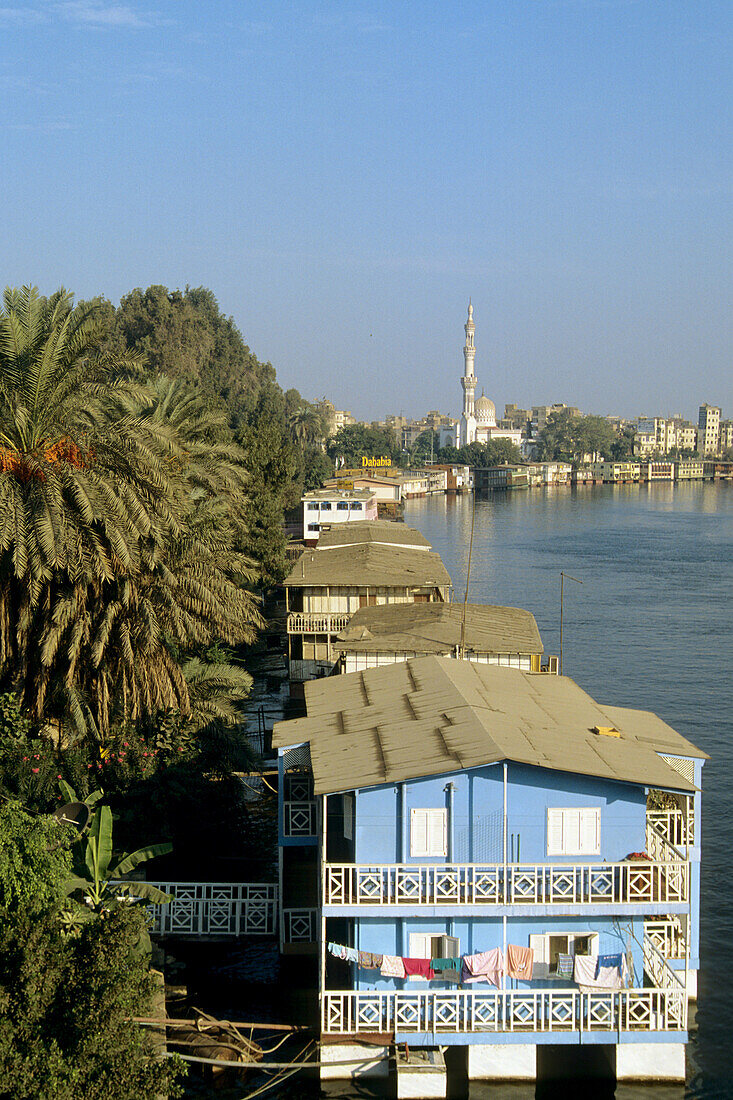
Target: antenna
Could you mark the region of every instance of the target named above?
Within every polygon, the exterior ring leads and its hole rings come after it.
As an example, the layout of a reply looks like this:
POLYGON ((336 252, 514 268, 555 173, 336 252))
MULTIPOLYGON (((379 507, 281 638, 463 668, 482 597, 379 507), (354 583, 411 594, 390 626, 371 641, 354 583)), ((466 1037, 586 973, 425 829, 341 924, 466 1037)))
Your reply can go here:
POLYGON ((462 617, 461 634, 460 649, 459 653, 461 658, 465 658, 465 635, 467 607, 471 566, 476 504, 476 491, 474 486, 472 517, 466 580, 466 584, 462 617))
POLYGON ((561 571, 560 573, 561 579, 560 608, 560 636, 559 673, 562 677, 563 671, 563 613, 564 591, 564 579, 566 578, 582 585, 583 581, 573 577, 561 571))

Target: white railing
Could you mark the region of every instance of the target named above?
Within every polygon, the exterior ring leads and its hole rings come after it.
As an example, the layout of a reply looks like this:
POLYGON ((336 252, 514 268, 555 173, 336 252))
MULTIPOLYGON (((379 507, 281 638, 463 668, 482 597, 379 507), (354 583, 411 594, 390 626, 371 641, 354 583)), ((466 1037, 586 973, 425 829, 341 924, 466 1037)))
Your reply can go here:
POLYGON ((353 613, 305 612, 290 612, 287 618, 287 632, 291 634, 319 633, 328 634, 337 634, 348 625, 353 613))
POLYGON ((669 989, 684 989, 684 981, 668 964, 666 960, 649 938, 645 936, 642 943, 644 969, 657 987, 669 989))
POLYGON ((686 941, 679 918, 672 918, 663 920, 645 920, 644 925, 645 935, 665 959, 685 959, 687 951, 686 941))
POLYGON ((689 896, 689 865, 676 856, 674 862, 628 861, 619 863, 553 864, 495 864, 455 864, 447 865, 401 864, 366 865, 358 864, 326 864, 324 868, 324 904, 334 906, 375 905, 443 905, 447 906, 488 905, 553 905, 565 908, 569 905, 632 903, 686 903, 689 896))
POLYGON ((651 859, 657 862, 667 862, 680 860, 685 858, 684 853, 670 843, 666 837, 651 821, 647 820, 646 827, 646 850, 651 859))
POLYGON ((663 988, 582 992, 578 990, 496 991, 446 991, 424 992, 328 991, 323 994, 322 1031, 329 1034, 390 1033, 494 1033, 660 1031, 685 1031, 687 1027, 687 999, 684 989, 663 988))
POLYGON ((287 944, 302 943, 315 943, 316 939, 317 916, 318 912, 315 908, 292 908, 282 910, 283 932, 283 942, 287 944))
POLYGON ((284 801, 283 806, 283 835, 288 838, 308 838, 316 836, 316 802, 308 799, 303 801, 284 801))
POLYGON ((274 935, 276 926, 277 887, 273 884, 153 882, 154 886, 166 893, 174 895, 170 903, 149 906, 153 917, 153 932, 163 935, 188 936, 217 936, 274 935))
POLYGON ((686 845, 694 843, 694 816, 691 809, 688 815, 679 810, 666 809, 668 810, 647 810, 647 822, 653 826, 670 844, 679 849, 683 849, 686 845))

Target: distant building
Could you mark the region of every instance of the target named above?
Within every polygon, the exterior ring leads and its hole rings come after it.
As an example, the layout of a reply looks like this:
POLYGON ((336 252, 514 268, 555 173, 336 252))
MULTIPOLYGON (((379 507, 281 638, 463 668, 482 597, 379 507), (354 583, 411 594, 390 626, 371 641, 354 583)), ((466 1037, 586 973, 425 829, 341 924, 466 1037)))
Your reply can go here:
MULTIPOLYGON (((540 671, 543 646, 534 616, 527 610, 507 607, 470 604, 465 607, 459 603, 430 603, 365 608, 357 612, 338 637, 334 647, 340 656, 341 672, 347 673, 404 661, 414 657, 434 655, 460 657, 480 663, 496 664, 531 671, 540 671)), ((555 670, 558 662, 553 658, 555 670)))
POLYGON ((455 446, 460 447, 474 442, 485 443, 493 439, 508 439, 519 447, 522 437, 521 429, 497 425, 495 405, 483 392, 479 399, 475 401, 475 390, 477 381, 474 369, 475 349, 475 325, 473 319, 473 307, 469 301, 467 321, 465 325, 464 372, 461 381, 463 389, 463 413, 460 421, 456 426, 455 437, 455 446))
POLYGON ((323 417, 327 438, 331 438, 343 427, 355 424, 357 422, 351 412, 343 410, 337 410, 331 401, 325 398, 315 405, 323 417))
POLYGON ((719 451, 720 439, 720 429, 721 409, 704 403, 699 409, 698 428, 698 449, 704 455, 717 455, 719 451))
POLYGON ((527 489, 529 485, 529 475, 527 466, 513 465, 501 465, 492 467, 472 467, 475 491, 479 493, 491 491, 504 491, 518 489, 527 489))
POLYGON ((320 675, 327 675, 333 667, 336 635, 347 626, 352 615, 362 607, 402 603, 448 601, 451 589, 451 580, 438 554, 431 552, 423 536, 402 524, 377 520, 367 523, 344 524, 324 534, 316 549, 305 550, 284 582, 286 597, 289 669, 292 692, 297 695, 294 685, 320 675))
POLYGON ((307 493, 302 497, 303 513, 303 531, 305 543, 316 544, 323 525, 341 524, 350 521, 377 520, 377 497, 373 490, 366 488, 326 488, 307 493))

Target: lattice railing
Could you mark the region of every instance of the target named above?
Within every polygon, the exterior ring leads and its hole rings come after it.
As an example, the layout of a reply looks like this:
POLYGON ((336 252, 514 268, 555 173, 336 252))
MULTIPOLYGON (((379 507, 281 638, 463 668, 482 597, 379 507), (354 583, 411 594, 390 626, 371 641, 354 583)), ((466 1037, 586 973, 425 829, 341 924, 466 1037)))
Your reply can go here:
POLYGON ((276 926, 277 887, 272 884, 154 882, 155 887, 174 897, 170 903, 149 906, 153 919, 153 932, 163 935, 186 936, 217 936, 274 935, 276 926))
POLYGON ((337 634, 348 625, 353 613, 319 612, 290 612, 287 618, 287 632, 291 634, 305 634, 309 633, 332 634, 337 634))
POLYGON ((679 858, 668 862, 627 861, 620 863, 546 864, 486 864, 429 865, 425 864, 326 864, 324 902, 328 905, 502 905, 513 904, 566 906, 599 903, 686 903, 689 895, 689 864, 679 858))
POLYGON ((660 988, 582 992, 577 990, 495 991, 378 992, 374 991, 326 991, 323 996, 322 1030, 329 1034, 390 1033, 464 1033, 628 1031, 685 1031, 687 1026, 687 1000, 684 988, 660 988))
POLYGON ((671 845, 681 850, 688 844, 694 844, 694 816, 691 807, 687 814, 679 810, 668 809, 664 810, 647 810, 647 822, 653 826, 667 841, 671 845))
POLYGON ((305 801, 284 801, 283 806, 283 835, 288 838, 307 837, 312 837, 316 835, 316 802, 311 800, 305 801))
POLYGON ((318 911, 314 908, 291 908, 282 910, 283 934, 283 942, 287 944, 302 943, 315 943, 316 939, 317 915, 318 911))
POLYGON ((675 989, 684 988, 684 982, 678 973, 671 968, 664 957, 653 943, 650 938, 645 935, 642 943, 644 969, 657 987, 675 989))
POLYGON ((661 955, 666 959, 684 959, 687 951, 686 941, 679 918, 659 920, 644 920, 644 927, 645 935, 661 955))

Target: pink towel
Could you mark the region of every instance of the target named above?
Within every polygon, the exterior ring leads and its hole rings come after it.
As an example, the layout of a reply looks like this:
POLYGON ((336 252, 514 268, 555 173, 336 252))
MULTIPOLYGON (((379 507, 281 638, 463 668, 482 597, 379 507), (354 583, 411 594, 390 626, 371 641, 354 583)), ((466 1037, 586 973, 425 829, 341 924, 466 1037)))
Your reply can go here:
POLYGON ((406 977, 421 977, 431 981, 434 977, 434 971, 432 968, 430 959, 424 959, 403 957, 402 960, 406 977))
POLYGON ((405 968, 401 957, 388 955, 384 954, 382 959, 381 974, 384 977, 405 978, 405 968))
POLYGON ((511 978, 527 981, 532 979, 533 967, 533 951, 531 948, 508 944, 507 947, 507 975, 511 978))
POLYGON ((504 963, 503 954, 500 948, 495 948, 488 951, 464 957, 464 983, 486 982, 492 984, 498 988, 504 971, 504 963))

